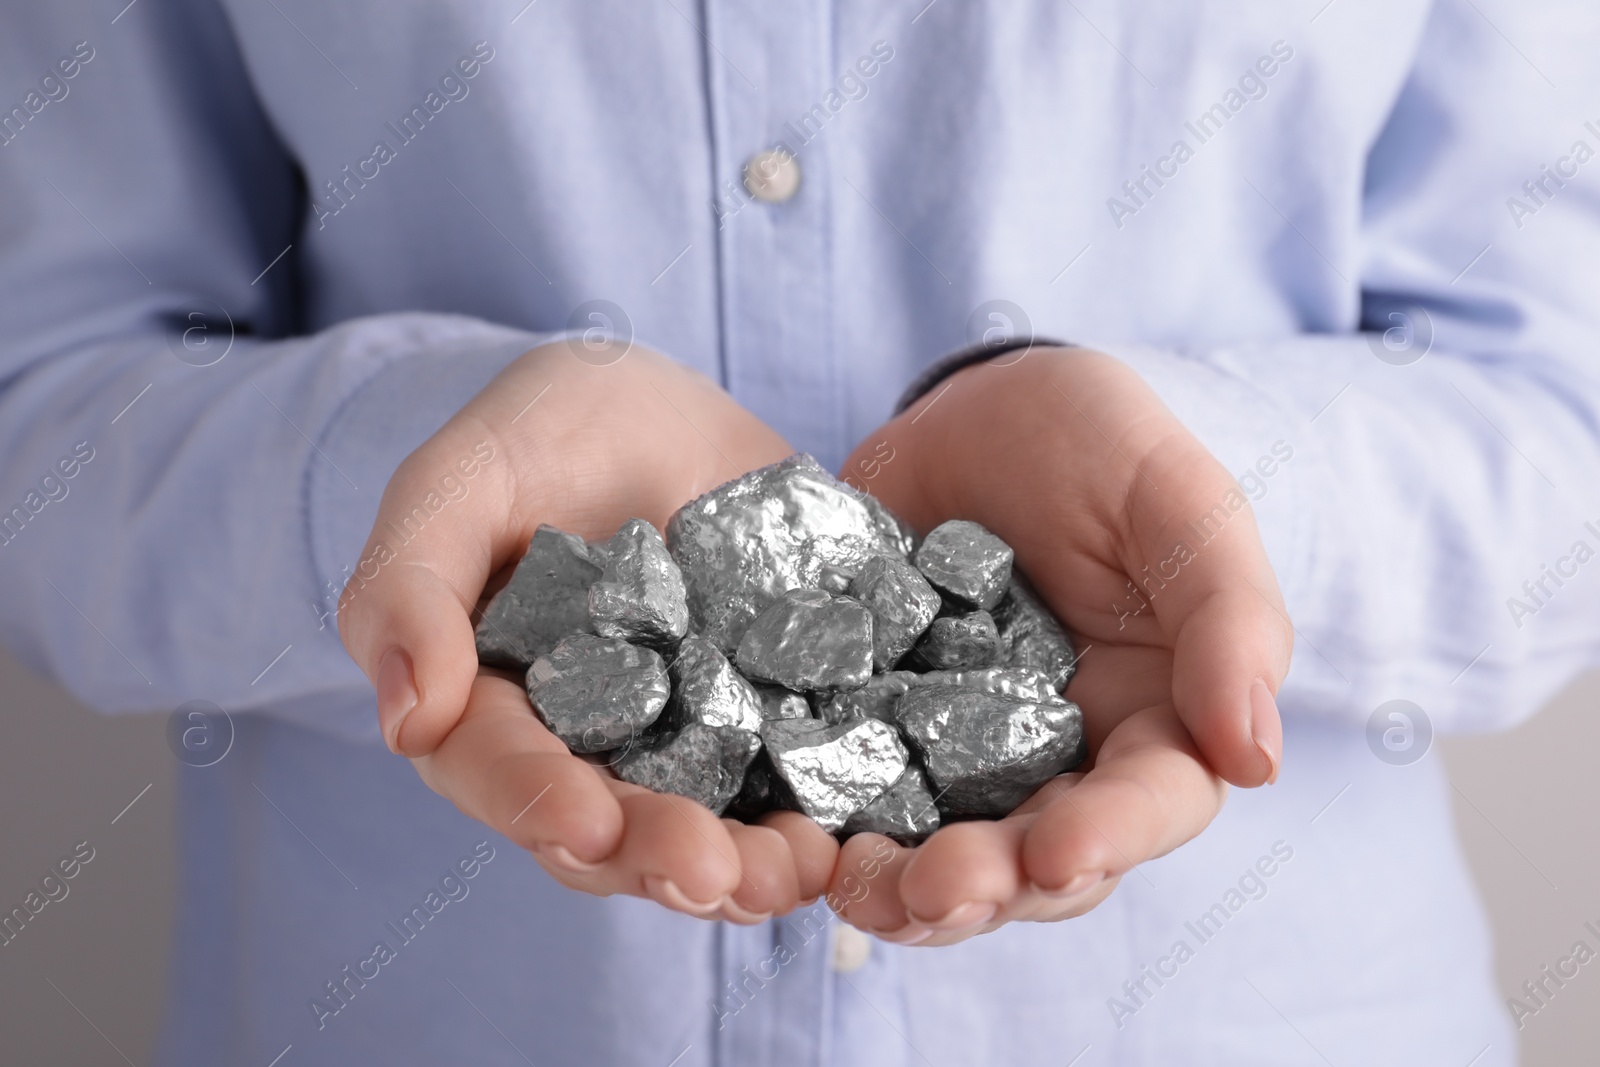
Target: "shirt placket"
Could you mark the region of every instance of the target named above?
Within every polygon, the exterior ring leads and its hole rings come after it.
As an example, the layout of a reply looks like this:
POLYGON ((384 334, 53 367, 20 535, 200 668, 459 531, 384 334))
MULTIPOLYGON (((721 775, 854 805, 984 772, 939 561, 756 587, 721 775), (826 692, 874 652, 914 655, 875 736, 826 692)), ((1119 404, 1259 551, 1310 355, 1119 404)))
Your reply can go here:
POLYGON ((811 451, 828 467, 837 466, 847 446, 830 299, 831 179, 826 138, 801 145, 792 126, 824 98, 833 81, 833 14, 829 3, 750 3, 739 0, 703 0, 709 120, 712 136, 721 328, 721 359, 726 387, 742 403, 800 449, 811 451), (746 168, 754 164, 756 177, 747 183, 746 168))

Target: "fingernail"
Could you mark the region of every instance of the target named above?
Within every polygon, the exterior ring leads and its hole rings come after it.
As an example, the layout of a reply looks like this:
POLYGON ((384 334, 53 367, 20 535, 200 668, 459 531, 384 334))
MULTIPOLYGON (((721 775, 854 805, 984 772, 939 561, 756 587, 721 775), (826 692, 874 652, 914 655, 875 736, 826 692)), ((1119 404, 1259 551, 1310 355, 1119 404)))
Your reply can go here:
POLYGON ((410 658, 401 648, 392 648, 381 658, 375 683, 380 729, 391 751, 399 755, 398 735, 404 720, 415 707, 418 701, 410 658))
POLYGON ((948 931, 968 929, 990 921, 998 911, 998 905, 993 902, 974 901, 961 904, 938 920, 913 919, 934 929, 948 931))
POLYGON ((722 898, 708 902, 695 901, 686 895, 673 881, 657 876, 644 876, 643 884, 650 897, 665 906, 694 915, 705 915, 720 909, 726 902, 728 898, 722 898))
POLYGON ((530 850, 539 858, 553 865, 575 874, 584 874, 593 872, 601 867, 602 863, 590 863, 579 860, 567 847, 557 844, 530 845, 530 850))
POLYGON ((743 925, 755 925, 766 921, 772 917, 773 911, 756 912, 748 910, 739 905, 730 896, 723 901, 722 912, 730 921, 743 925))
POLYGON ((1039 892, 1048 897, 1059 899, 1065 899, 1075 897, 1088 891, 1104 880, 1106 872, 1100 871, 1082 872, 1074 876, 1062 886, 1056 889, 1036 886, 1039 892))
POLYGON ((895 944, 908 946, 918 944, 932 936, 934 930, 922 924, 914 921, 894 930, 880 930, 867 927, 867 932, 883 941, 895 944))
POLYGON ((1256 745, 1268 762, 1267 784, 1273 784, 1277 780, 1280 766, 1282 742, 1282 727, 1277 706, 1269 689, 1263 680, 1257 679, 1250 691, 1251 735, 1256 745))

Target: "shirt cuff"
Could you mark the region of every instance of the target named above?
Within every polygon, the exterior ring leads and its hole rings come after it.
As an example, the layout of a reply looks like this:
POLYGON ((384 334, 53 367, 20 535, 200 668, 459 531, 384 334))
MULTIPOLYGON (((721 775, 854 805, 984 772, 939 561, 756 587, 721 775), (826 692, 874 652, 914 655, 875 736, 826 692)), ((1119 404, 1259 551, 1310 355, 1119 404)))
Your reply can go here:
MULTIPOLYGON (((991 343, 981 342, 970 345, 939 358, 922 372, 906 389, 896 403, 893 414, 898 415, 947 379, 966 367, 1000 357, 1019 350, 1029 350, 1034 346, 1049 347, 1074 347, 1070 343, 1047 338, 1037 338, 1029 336, 991 343)), ((1026 351, 1012 361, 1023 359, 1026 351)))
POLYGON ((322 431, 308 474, 308 517, 313 567, 330 610, 356 564, 374 522, 383 490, 400 463, 438 430, 512 361, 547 340, 544 336, 493 326, 470 319, 431 325, 429 338, 407 338, 412 344, 395 344, 399 356, 377 368, 335 411, 322 431))

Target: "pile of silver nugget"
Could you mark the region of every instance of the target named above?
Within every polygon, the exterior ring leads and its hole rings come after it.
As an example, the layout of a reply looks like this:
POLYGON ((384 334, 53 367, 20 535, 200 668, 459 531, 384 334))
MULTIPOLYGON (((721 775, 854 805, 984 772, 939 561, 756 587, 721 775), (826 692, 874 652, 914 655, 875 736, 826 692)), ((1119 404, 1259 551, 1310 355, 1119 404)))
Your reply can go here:
POLYGON ((534 712, 575 754, 600 755, 624 781, 697 800, 716 813, 748 820, 778 808, 801 811, 837 835, 876 831, 908 844, 920 841, 946 821, 1006 815, 1049 779, 1080 764, 1085 754, 1080 709, 1059 695, 1075 668, 1075 651, 1061 626, 1013 569, 1013 550, 977 523, 957 520, 939 525, 921 541, 877 500, 838 481, 808 455, 799 454, 723 485, 680 508, 663 535, 644 520, 629 520, 608 542, 591 544, 547 525, 539 528, 509 582, 488 604, 475 636, 482 664, 523 671, 534 712))

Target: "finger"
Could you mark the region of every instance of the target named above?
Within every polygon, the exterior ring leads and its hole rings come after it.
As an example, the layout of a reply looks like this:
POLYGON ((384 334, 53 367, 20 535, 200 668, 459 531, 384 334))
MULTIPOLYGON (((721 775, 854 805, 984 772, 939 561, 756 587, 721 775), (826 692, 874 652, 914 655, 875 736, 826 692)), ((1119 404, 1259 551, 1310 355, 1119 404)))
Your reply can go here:
POLYGON ((413 761, 421 777, 432 789, 451 800, 466 814, 490 826, 525 848, 578 870, 606 859, 618 849, 623 835, 623 809, 596 768, 571 755, 533 714, 519 685, 487 671, 473 682, 462 721, 430 755, 413 761))
POLYGON ((452 423, 405 460, 384 492, 372 534, 341 597, 338 624, 345 646, 376 688, 380 728, 391 750, 415 757, 432 751, 459 719, 478 667, 470 613, 493 566, 520 551, 517 534, 508 524, 508 485, 504 448, 481 423, 452 423), (440 487, 471 485, 467 492, 447 500, 440 487), (475 472, 470 483, 463 478, 464 463, 475 472))
POLYGON ((722 917, 739 924, 750 925, 793 910, 799 900, 799 883, 793 856, 785 836, 771 827, 743 824, 731 819, 724 819, 723 823, 738 850, 741 878, 719 912, 722 917))
POLYGON ((1022 862, 1021 849, 1031 816, 1020 816, 997 821, 957 822, 941 829, 915 851, 900 874, 899 895, 911 920, 942 933, 972 932, 996 919, 1029 884, 1022 862))
POLYGON ((621 782, 611 782, 623 810, 625 829, 621 846, 590 878, 589 891, 647 896, 672 909, 705 917, 721 908, 743 879, 738 849, 725 825, 704 806, 682 797, 655 793, 621 782))
POLYGON ((1171 707, 1156 707, 1131 715, 1106 739, 1093 769, 1074 784, 1056 779, 1043 788, 1057 795, 1036 817, 1023 843, 1022 856, 1027 877, 1041 892, 1066 897, 1085 892, 1101 880, 1127 872, 1139 863, 1160 856, 1195 836, 1218 814, 1227 786, 1205 765, 1181 721, 1171 707))
POLYGON ((1081 916, 1092 910, 1112 894, 1121 880, 1118 876, 1102 880, 1083 892, 1069 896, 1047 896, 1032 886, 1023 886, 988 922, 951 929, 935 930, 931 936, 919 943, 921 947, 940 947, 953 944, 992 932, 1014 922, 1057 922, 1081 916))
POLYGON ((764 815, 759 822, 783 836, 789 848, 796 871, 798 902, 813 901, 827 891, 840 854, 840 846, 837 839, 819 826, 813 819, 793 811, 780 811, 764 815))
POLYGON ((1183 432, 1150 451, 1130 492, 1128 532, 1143 560, 1151 608, 1174 649, 1173 698, 1177 711, 1207 760, 1224 779, 1245 787, 1275 781, 1282 756, 1282 729, 1273 697, 1288 669, 1294 636, 1252 514, 1239 486, 1194 438, 1183 432))
POLYGON ((898 845, 889 838, 876 834, 862 833, 851 836, 841 847, 838 862, 828 888, 828 903, 845 921, 887 941, 907 945, 920 943, 933 935, 932 929, 912 920, 900 897, 899 880, 914 851, 898 845))

